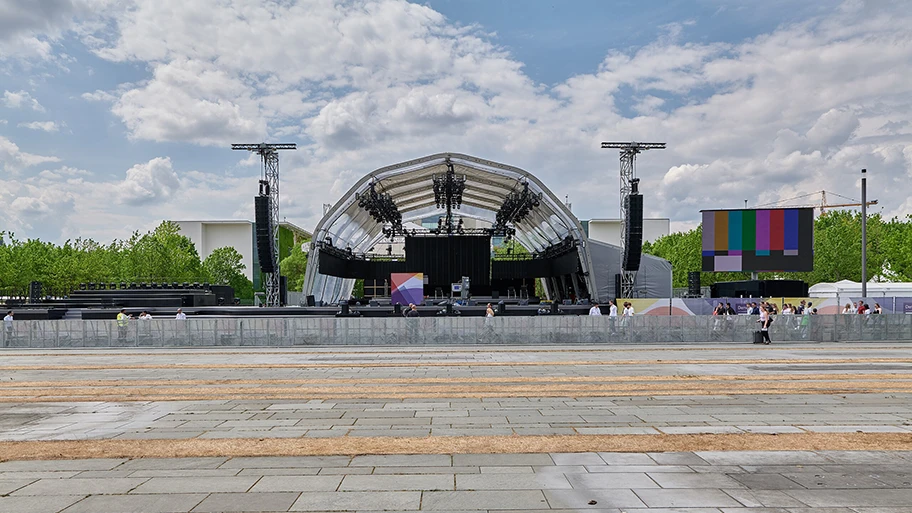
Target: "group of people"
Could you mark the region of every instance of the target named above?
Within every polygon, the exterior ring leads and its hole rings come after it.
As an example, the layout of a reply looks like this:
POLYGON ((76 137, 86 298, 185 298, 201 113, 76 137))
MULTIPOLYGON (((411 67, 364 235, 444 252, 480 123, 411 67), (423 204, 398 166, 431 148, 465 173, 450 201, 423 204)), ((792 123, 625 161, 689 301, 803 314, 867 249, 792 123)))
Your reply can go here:
MULTIPOLYGON (((623 302, 623 309, 621 315, 623 317, 632 317, 635 313, 632 303, 628 302, 623 302)), ((618 308, 614 301, 610 300, 608 301, 609 309, 608 317, 618 317, 618 308)), ((589 316, 599 316, 603 315, 599 304, 600 303, 594 302, 589 311, 589 316)))
POLYGON ((848 303, 847 302, 842 312, 844 314, 860 314, 865 315, 878 314, 882 314, 884 309, 875 301, 873 310, 867 303, 858 300, 858 302, 848 303))

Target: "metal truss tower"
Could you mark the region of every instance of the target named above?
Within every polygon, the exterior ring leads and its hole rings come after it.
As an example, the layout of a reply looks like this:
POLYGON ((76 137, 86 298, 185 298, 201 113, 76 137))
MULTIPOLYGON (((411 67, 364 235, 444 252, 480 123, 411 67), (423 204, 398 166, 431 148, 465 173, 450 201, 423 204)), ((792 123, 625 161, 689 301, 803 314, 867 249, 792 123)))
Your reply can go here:
POLYGON ((280 306, 280 281, 279 256, 279 161, 278 150, 296 150, 296 143, 280 143, 276 144, 264 143, 255 143, 253 144, 232 144, 232 150, 243 150, 260 154, 262 161, 262 179, 267 185, 265 192, 270 199, 270 219, 274 246, 273 250, 274 272, 265 274, 266 306, 271 307, 280 306))
POLYGON ((628 198, 639 181, 636 177, 636 155, 642 151, 666 148, 666 143, 611 142, 601 142, 601 149, 620 149, 620 213, 622 226, 621 249, 621 295, 625 298, 631 298, 634 291, 634 286, 637 270, 629 270, 624 267, 624 258, 627 248, 630 226, 625 207, 628 198))

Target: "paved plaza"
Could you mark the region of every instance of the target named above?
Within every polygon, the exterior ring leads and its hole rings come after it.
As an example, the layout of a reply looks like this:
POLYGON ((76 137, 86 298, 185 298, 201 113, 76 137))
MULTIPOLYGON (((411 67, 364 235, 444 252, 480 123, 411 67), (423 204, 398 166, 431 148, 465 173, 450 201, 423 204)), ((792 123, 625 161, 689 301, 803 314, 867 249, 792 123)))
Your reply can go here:
POLYGON ((744 513, 912 513, 912 356, 907 345, 846 344, 693 346, 588 346, 295 349, 242 348, 98 350, 8 350, 0 353, 0 512, 426 511, 559 511, 744 513))

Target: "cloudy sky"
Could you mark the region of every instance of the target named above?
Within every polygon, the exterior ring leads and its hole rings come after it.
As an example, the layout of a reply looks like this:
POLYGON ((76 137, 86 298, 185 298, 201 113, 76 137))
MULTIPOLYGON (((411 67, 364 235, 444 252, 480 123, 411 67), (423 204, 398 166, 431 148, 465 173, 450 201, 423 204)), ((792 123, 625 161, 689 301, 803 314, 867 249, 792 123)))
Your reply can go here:
POLYGON ((393 163, 441 151, 461 152, 518 166, 540 177, 560 198, 568 194, 578 218, 616 217, 618 206, 618 154, 598 148, 602 140, 665 141, 669 149, 644 154, 638 165, 648 215, 670 217, 675 229, 694 227, 700 209, 762 204, 823 189, 858 198, 859 169, 868 168, 870 196, 881 200, 876 210, 890 216, 912 214, 909 183, 912 165, 912 11, 904 1, 819 0, 815 2, 698 0, 658 2, 583 0, 573 2, 484 0, 377 1, 281 0, 0 0, 0 230, 59 242, 80 236, 106 241, 153 227, 162 219, 251 219, 259 172, 259 162, 229 148, 231 142, 297 142, 299 151, 282 153, 282 216, 310 230, 317 224, 324 202, 333 202, 364 173, 393 163))

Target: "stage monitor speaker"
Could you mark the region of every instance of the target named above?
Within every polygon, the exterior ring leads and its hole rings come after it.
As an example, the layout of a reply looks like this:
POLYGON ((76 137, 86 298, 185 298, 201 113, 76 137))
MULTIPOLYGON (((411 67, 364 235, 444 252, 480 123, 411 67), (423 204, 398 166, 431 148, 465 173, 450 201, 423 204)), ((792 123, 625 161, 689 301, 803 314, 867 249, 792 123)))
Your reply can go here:
POLYGON ((689 271, 688 274, 688 296, 701 296, 701 271, 689 271))
POLYGON ((311 307, 315 307, 316 305, 315 296, 313 295, 307 295, 306 298, 306 306, 311 307))
POLYGON ((625 236, 625 243, 623 259, 623 270, 634 271, 639 270, 642 249, 643 231, 643 196, 639 194, 628 195, 625 201, 625 213, 627 229, 625 236))
POLYGON ((261 271, 265 273, 275 273, 276 265, 274 250, 273 228, 271 217, 271 199, 267 196, 255 196, 255 219, 257 251, 261 271))

